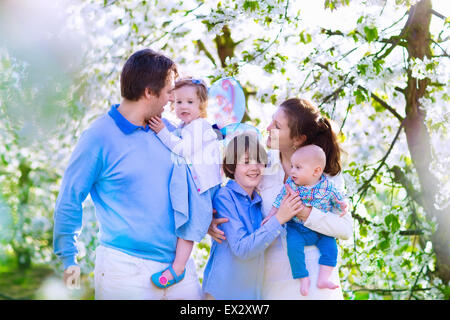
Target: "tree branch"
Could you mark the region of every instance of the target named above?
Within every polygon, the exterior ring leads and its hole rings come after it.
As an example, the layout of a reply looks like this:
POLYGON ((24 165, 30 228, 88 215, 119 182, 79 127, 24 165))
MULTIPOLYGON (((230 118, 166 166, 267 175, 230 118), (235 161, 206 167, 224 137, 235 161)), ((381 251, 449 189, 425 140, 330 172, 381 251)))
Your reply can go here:
POLYGON ((371 93, 371 97, 380 104, 387 110, 391 112, 401 123, 404 119, 397 111, 383 100, 382 99, 372 92, 371 93))
POLYGON ((352 216, 358 220, 358 221, 367 222, 367 219, 361 217, 355 213, 358 205, 367 192, 369 188, 371 182, 385 163, 385 162, 393 148, 402 130, 404 125, 404 121, 402 121, 397 131, 393 140, 392 141, 388 150, 384 156, 379 162, 380 162, 379 166, 375 169, 370 178, 359 188, 358 189, 357 193, 361 193, 358 200, 352 211, 352 216))
POLYGON ((418 229, 414 230, 404 230, 399 232, 400 235, 405 236, 416 236, 421 235, 423 234, 423 230, 421 229, 418 229))
POLYGON ((442 50, 443 54, 443 56, 448 57, 450 58, 450 55, 446 52, 444 48, 442 48, 438 42, 433 39, 430 40, 435 44, 442 50))
POLYGON ((444 20, 444 21, 448 18, 443 15, 439 13, 433 9, 431 9, 431 13, 440 18, 444 20))
POLYGON ((410 300, 414 291, 413 289, 416 287, 418 281, 420 276, 422 273, 424 268, 428 263, 429 262, 425 262, 422 266, 419 273, 418 274, 413 285, 410 290, 410 295, 408 299, 409 300, 410 300))
POLYGON ((416 7, 412 5, 411 10, 413 10, 412 14, 409 15, 404 27, 403 28, 399 36, 398 35, 392 44, 391 47, 389 47, 381 57, 378 58, 383 59, 390 54, 395 47, 399 44, 400 40, 404 39, 404 38, 407 33, 412 22, 412 18, 416 9, 416 7))
POLYGON ((409 197, 413 200, 417 202, 420 206, 424 207, 425 204, 424 204, 421 193, 414 189, 413 185, 412 184, 407 178, 405 174, 401 169, 399 166, 394 166, 390 169, 394 174, 394 181, 402 185, 405 189, 409 197))
POLYGON ((200 39, 196 41, 197 47, 199 52, 202 51, 203 51, 209 60, 213 63, 214 67, 217 67, 214 57, 212 55, 207 49, 203 42, 200 39))
POLYGON ((398 138, 404 125, 404 121, 403 120, 399 127, 393 140, 392 141, 388 150, 382 159, 379 161, 380 163, 376 170, 374 171, 372 175, 365 183, 365 184, 358 189, 358 193, 362 191, 363 191, 365 192, 368 188, 369 183, 370 183, 384 164, 389 155, 392 150, 394 145, 398 138))
POLYGON ((412 292, 419 291, 428 291, 433 289, 431 288, 420 288, 410 289, 406 288, 402 289, 376 289, 360 288, 362 289, 357 289, 345 291, 346 292, 377 292, 386 293, 395 292, 399 292, 414 291, 412 292))

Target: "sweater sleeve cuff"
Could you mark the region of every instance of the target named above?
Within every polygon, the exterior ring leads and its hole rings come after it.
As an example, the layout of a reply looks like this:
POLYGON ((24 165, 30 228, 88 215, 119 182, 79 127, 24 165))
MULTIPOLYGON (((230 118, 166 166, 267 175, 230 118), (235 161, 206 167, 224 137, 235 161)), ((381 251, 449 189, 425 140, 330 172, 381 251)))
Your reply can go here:
POLYGON ((65 270, 69 267, 74 265, 76 266, 78 265, 76 261, 75 255, 71 256, 61 257, 61 258, 63 265, 64 270, 65 270))
POLYGON ((281 225, 280 224, 275 216, 274 216, 268 220, 265 224, 266 227, 269 232, 274 236, 278 236, 282 234, 284 234, 285 230, 283 226, 281 225))

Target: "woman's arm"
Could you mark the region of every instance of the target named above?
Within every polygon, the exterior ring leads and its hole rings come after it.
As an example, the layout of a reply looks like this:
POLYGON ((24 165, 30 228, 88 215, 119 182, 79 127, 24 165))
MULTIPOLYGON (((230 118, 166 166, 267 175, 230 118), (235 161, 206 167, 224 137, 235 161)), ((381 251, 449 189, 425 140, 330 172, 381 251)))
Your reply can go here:
POLYGON ((323 212, 317 208, 313 208, 309 207, 310 211, 309 215, 304 222, 304 226, 312 230, 325 235, 340 239, 345 240, 349 239, 352 235, 353 229, 353 220, 350 212, 342 216, 329 212, 323 212))

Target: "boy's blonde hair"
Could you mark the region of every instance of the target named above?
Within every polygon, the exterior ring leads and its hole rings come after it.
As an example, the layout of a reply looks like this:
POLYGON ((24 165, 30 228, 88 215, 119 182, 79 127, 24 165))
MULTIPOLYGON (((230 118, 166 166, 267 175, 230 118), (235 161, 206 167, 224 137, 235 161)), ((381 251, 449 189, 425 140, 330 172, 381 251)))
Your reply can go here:
MULTIPOLYGON (((208 94, 208 90, 204 81, 200 79, 195 79, 191 77, 186 77, 188 78, 183 78, 176 81, 173 89, 171 90, 173 91, 186 86, 190 86, 195 88, 198 97, 200 101, 200 105, 199 107, 200 113, 200 117, 205 118, 207 117, 208 94)), ((174 104, 171 105, 172 110, 174 110, 174 104)))

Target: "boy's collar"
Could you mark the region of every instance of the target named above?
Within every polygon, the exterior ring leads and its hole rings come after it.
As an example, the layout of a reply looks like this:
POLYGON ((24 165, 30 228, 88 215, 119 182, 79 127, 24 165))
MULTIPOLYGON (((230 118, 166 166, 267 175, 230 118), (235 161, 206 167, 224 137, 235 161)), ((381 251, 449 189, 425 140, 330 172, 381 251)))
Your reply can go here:
POLYGON ((227 184, 226 186, 237 193, 250 198, 252 202, 258 202, 262 201, 260 195, 256 192, 256 188, 253 192, 253 199, 251 199, 251 198, 245 190, 235 181, 231 179, 230 179, 227 184))
POLYGON ((118 110, 119 104, 115 104, 113 105, 112 105, 110 110, 108 113, 122 132, 125 134, 130 134, 134 132, 135 130, 140 129, 146 132, 150 129, 148 125, 143 126, 139 126, 135 125, 126 119, 118 110))

